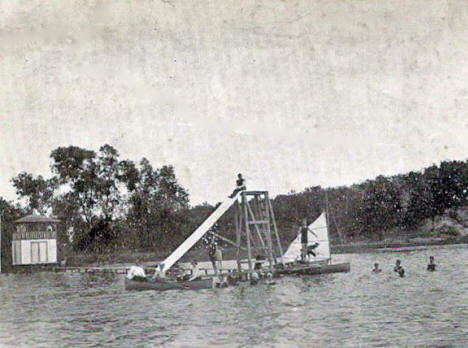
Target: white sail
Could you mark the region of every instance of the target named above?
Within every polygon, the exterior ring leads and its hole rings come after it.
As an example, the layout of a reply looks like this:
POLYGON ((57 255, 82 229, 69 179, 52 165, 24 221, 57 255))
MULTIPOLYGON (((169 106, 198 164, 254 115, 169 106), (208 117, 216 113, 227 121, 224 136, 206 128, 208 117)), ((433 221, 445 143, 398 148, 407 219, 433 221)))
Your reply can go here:
MULTIPOLYGON (((327 221, 325 213, 322 213, 313 223, 308 226, 310 231, 308 233, 308 246, 316 242, 319 243, 318 247, 315 249, 316 257, 311 259, 311 261, 315 261, 326 260, 330 259, 330 250, 328 234, 327 221), (311 230, 314 234, 310 233, 311 230)), ((283 262, 292 262, 297 261, 301 259, 301 251, 302 247, 301 240, 301 235, 300 230, 297 236, 290 245, 286 252, 283 256, 283 262)))
POLYGON ((229 208, 237 199, 239 193, 233 197, 227 199, 220 204, 213 212, 192 234, 170 255, 163 261, 164 267, 163 271, 166 272, 170 268, 188 251, 201 239, 216 222, 229 208))

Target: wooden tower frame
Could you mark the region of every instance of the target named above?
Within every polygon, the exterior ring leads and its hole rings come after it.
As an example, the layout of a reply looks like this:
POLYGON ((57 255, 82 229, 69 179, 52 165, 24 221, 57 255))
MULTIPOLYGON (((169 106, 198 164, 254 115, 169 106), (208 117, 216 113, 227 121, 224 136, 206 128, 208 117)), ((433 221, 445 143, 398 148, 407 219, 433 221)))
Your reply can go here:
POLYGON ((253 272, 252 259, 252 247, 259 251, 265 256, 269 263, 270 272, 273 272, 274 266, 277 262, 278 258, 282 259, 283 252, 270 199, 268 191, 242 191, 240 194, 240 200, 235 201, 235 216, 236 238, 237 252, 236 256, 238 271, 242 272, 241 250, 245 250, 244 244, 246 245, 247 253, 248 273, 253 272), (272 236, 272 229, 277 243, 278 248, 276 253, 272 236))

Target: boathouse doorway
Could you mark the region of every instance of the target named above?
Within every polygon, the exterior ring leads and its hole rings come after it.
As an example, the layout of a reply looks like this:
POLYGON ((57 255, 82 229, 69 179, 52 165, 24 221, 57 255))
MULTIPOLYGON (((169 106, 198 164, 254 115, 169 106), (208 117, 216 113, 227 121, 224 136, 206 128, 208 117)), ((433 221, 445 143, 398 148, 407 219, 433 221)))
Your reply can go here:
POLYGON ((16 230, 13 234, 12 243, 12 257, 13 265, 29 265, 52 264, 57 263, 57 227, 58 219, 33 214, 24 217, 16 221, 16 230))

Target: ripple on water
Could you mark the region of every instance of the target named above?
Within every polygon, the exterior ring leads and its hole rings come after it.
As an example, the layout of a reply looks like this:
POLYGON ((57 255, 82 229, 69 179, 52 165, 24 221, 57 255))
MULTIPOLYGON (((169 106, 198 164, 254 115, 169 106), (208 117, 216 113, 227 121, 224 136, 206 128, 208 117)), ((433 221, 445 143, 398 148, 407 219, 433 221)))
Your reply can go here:
POLYGON ((154 292, 125 292, 122 277, 45 273, 26 275, 2 275, 0 279, 0 347, 54 347, 58 346, 81 347, 101 346, 184 347, 206 346, 229 347, 311 347, 341 347, 448 346, 465 347, 468 339, 468 275, 466 271, 468 252, 467 248, 430 248, 426 250, 402 254, 382 253, 338 256, 352 261, 352 272, 348 274, 336 274, 305 278, 295 277, 279 279, 275 286, 237 287, 221 290, 154 292), (404 278, 396 277, 391 268, 397 258, 401 259, 408 275, 404 278), (427 273, 425 267, 429 255, 434 255, 439 265, 438 272, 427 273), (379 276, 369 272, 374 262, 379 262, 384 271, 379 276))

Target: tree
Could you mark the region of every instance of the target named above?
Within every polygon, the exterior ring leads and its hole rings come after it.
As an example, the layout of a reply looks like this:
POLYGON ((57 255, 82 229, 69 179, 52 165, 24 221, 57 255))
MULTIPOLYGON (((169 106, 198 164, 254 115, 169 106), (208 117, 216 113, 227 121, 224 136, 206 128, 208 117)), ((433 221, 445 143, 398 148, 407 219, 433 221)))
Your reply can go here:
POLYGON ((0 197, 1 228, 2 235, 1 238, 1 254, 2 272, 8 272, 11 266, 12 260, 12 235, 15 230, 15 221, 25 214, 19 205, 15 205, 11 202, 6 200, 2 197, 0 197))
POLYGON ((62 229, 59 229, 58 238, 62 246, 68 247, 73 245, 81 245, 81 241, 87 233, 89 226, 84 219, 80 211, 80 208, 74 198, 73 193, 69 192, 55 198, 52 203, 52 209, 56 217, 61 220, 62 229))
POLYGON ((445 161, 441 163, 439 171, 439 178, 441 187, 443 191, 445 209, 456 208, 466 203, 467 193, 466 189, 468 184, 468 173, 466 163, 459 161, 445 161))
POLYGON ((96 192, 95 192, 97 204, 99 207, 102 219, 107 222, 111 221, 115 216, 117 208, 122 198, 119 186, 121 184, 126 184, 120 181, 124 177, 121 173, 122 167, 119 161, 119 152, 111 146, 106 144, 99 149, 99 151, 96 163, 97 176, 96 181, 96 192))
POLYGON ((95 161, 96 156, 95 152, 83 149, 73 146, 67 147, 60 147, 52 151, 51 156, 53 162, 51 166, 52 170, 57 176, 59 185, 69 186, 69 194, 66 199, 73 200, 87 224, 90 226, 94 213, 97 202, 96 194, 97 188, 97 167, 95 161))
POLYGON ((409 200, 406 209, 404 219, 404 225, 407 227, 414 227, 424 219, 432 216, 432 211, 433 199, 431 190, 429 184, 421 173, 413 172, 409 172, 404 178, 405 185, 406 189, 409 194, 409 200))
POLYGON ((16 189, 16 194, 21 198, 25 198, 27 202, 26 205, 26 210, 31 213, 33 210, 37 210, 41 214, 45 214, 50 207, 53 199, 54 192, 57 187, 57 181, 55 177, 46 180, 40 175, 36 177, 29 173, 21 172, 15 177, 11 179, 11 181, 16 189))
POLYGON ((378 176, 375 181, 369 181, 362 201, 360 219, 369 237, 376 232, 379 234, 379 238, 383 240, 383 231, 398 225, 398 217, 400 214, 401 206, 400 193, 395 185, 388 179, 382 176, 378 176))
POLYGON ((107 144, 100 147, 98 153, 74 146, 60 147, 52 152, 51 157, 53 161, 52 168, 57 177, 57 181, 66 192, 57 199, 55 207, 71 214, 72 217, 68 223, 69 229, 73 230, 74 245, 79 249, 101 250, 103 246, 110 245, 112 240, 116 238, 112 228, 114 222, 125 214, 123 194, 123 187, 133 188, 134 182, 131 170, 134 166, 131 161, 120 161, 118 150, 107 144))
POLYGON ((164 246, 170 248, 176 244, 188 233, 187 224, 188 194, 184 188, 179 185, 175 176, 174 169, 172 166, 164 166, 156 171, 145 157, 140 162, 140 169, 128 164, 124 165, 126 169, 124 174, 127 179, 127 187, 130 191, 129 208, 127 220, 133 230, 139 231, 140 247, 147 249, 164 246))
POLYGON ((436 216, 442 214, 445 210, 447 205, 444 190, 440 176, 439 168, 435 165, 434 165, 425 169, 423 176, 428 188, 429 192, 430 202, 428 205, 429 217, 431 217, 433 226, 434 226, 434 220, 436 216))

